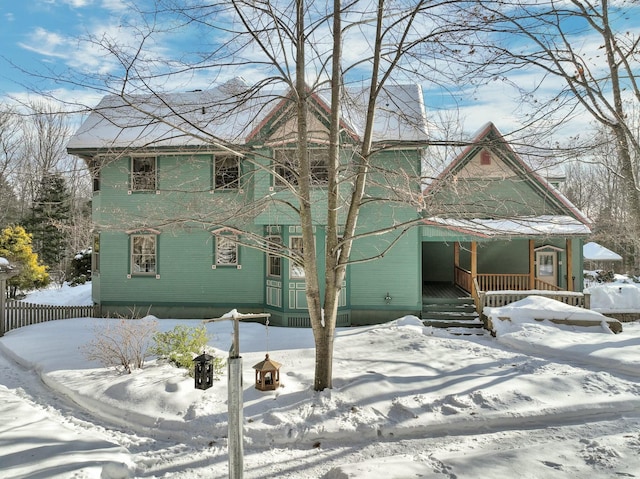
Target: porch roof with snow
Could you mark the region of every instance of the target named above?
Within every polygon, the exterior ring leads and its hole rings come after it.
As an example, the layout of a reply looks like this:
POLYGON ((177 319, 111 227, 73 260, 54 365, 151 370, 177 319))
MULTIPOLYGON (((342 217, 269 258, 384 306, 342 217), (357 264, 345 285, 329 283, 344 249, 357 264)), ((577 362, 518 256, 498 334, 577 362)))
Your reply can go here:
POLYGON ((583 247, 583 255, 585 260, 594 261, 622 261, 622 256, 599 244, 595 242, 588 242, 583 247))
POLYGON ((425 226, 446 230, 449 234, 443 234, 442 236, 465 238, 470 240, 479 241, 495 239, 526 238, 559 236, 563 237, 576 236, 584 236, 590 234, 590 229, 583 223, 569 216, 559 216, 543 215, 535 217, 522 217, 507 219, 463 219, 431 217, 424 220, 425 226))
MULTIPOLYGON (((209 90, 151 95, 123 96, 108 95, 104 97, 69 141, 67 148, 69 152, 86 158, 98 151, 119 151, 134 148, 226 148, 230 145, 243 145, 259 138, 258 131, 286 108, 293 108, 287 91, 272 89, 255 89, 249 86, 240 77, 209 90)), ((418 84, 386 86, 377 99, 373 142, 402 142, 425 143, 427 139, 426 117, 422 89, 418 84)), ((345 89, 341 121, 344 129, 356 142, 363 132, 366 111, 367 89, 345 89)), ((328 115, 330 104, 326 92, 321 91, 311 95, 313 105, 318 113, 328 115)))

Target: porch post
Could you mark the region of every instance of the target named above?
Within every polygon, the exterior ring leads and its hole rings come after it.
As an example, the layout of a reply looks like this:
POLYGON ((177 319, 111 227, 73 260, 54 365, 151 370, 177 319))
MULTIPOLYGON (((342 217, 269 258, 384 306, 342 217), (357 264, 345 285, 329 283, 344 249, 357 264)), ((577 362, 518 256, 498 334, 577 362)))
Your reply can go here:
POLYGON ((478 295, 475 286, 475 281, 473 281, 477 279, 477 242, 472 240, 470 249, 471 251, 471 269, 470 267, 471 273, 471 293, 474 298, 478 295))
POLYGON ((458 268, 460 265, 460 242, 456 241, 454 244, 454 267, 458 268))
POLYGON ((572 241, 569 237, 566 240, 566 263, 567 285, 567 291, 574 291, 574 284, 572 272, 573 271, 572 256, 572 241))
POLYGON ((535 289, 535 247, 534 249, 535 244, 534 240, 530 238, 529 243, 529 289, 535 289))

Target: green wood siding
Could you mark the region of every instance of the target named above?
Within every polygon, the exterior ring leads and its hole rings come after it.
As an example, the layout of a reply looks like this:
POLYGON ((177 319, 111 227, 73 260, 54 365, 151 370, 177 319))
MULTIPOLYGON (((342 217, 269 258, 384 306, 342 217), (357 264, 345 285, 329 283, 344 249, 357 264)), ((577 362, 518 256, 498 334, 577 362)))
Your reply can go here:
POLYGON ((157 192, 130 192, 130 159, 126 157, 108 162, 101 172, 101 191, 94 196, 94 220, 101 233, 101 270, 94 286, 94 301, 106 304, 161 305, 168 307, 180 305, 207 306, 214 305, 227 310, 245 305, 262 305, 264 301, 264 256, 262 252, 244 247, 239 248, 239 266, 219 266, 213 270, 215 236, 205 228, 214 229, 215 225, 200 225, 190 220, 192 214, 220 207, 230 208, 235 201, 244 201, 245 193, 237 190, 212 191, 212 155, 172 155, 157 156, 157 192), (160 231, 157 241, 157 275, 126 277, 130 272, 130 248, 128 231, 151 232, 146 228, 160 231), (168 217, 187 221, 167 222, 168 217))
MULTIPOLYGON (((359 264, 355 264, 350 267, 351 301, 351 307, 355 309, 360 308, 404 309, 410 311, 415 311, 421 308, 421 265, 419 259, 419 245, 417 229, 409 231, 383 258, 359 264), (384 299, 387 293, 393 298, 388 305, 384 299)), ((392 239, 391 235, 385 235, 365 245, 356 246, 358 256, 363 257, 381 252, 389 243, 392 239)))
POLYGON ((102 266, 100 276, 101 300, 105 302, 118 302, 144 304, 159 304, 182 303, 227 305, 232 308, 244 304, 260 304, 264 302, 263 289, 263 256, 259 251, 240 247, 239 260, 241 268, 233 267, 222 267, 212 268, 214 253, 212 235, 206 232, 186 232, 175 231, 162 233, 158 237, 158 278, 154 276, 135 276, 127 277, 129 273, 129 237, 126 233, 110 232, 102 232, 101 256, 102 266))
POLYGON ((486 216, 497 217, 555 214, 566 214, 553 205, 527 182, 518 178, 501 178, 497 179, 459 179, 454 186, 440 190, 433 201, 451 216, 464 217, 482 217, 486 216))

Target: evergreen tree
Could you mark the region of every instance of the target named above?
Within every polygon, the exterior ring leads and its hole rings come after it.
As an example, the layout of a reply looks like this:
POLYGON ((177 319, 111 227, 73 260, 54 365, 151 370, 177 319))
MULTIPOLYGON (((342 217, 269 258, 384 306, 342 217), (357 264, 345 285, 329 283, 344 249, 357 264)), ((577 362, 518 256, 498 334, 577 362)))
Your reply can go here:
POLYGON ((66 252, 68 240, 67 236, 71 206, 71 197, 64 179, 61 174, 56 173, 43 176, 31 211, 31 215, 27 223, 27 228, 32 235, 34 249, 38 254, 44 264, 52 268, 62 271, 66 269, 63 264, 66 252))
POLYGON ((14 191, 12 187, 0 171, 0 228, 13 223, 18 219, 17 199, 14 191))
POLYGON ((15 297, 16 293, 18 289, 27 290, 46 286, 49 282, 49 276, 46 270, 46 266, 39 263, 37 254, 33 252, 31 235, 28 234, 23 227, 19 226, 4 228, 0 233, 0 257, 5 257, 11 262, 18 265, 21 273, 15 277, 8 280, 8 285, 11 297, 15 297))

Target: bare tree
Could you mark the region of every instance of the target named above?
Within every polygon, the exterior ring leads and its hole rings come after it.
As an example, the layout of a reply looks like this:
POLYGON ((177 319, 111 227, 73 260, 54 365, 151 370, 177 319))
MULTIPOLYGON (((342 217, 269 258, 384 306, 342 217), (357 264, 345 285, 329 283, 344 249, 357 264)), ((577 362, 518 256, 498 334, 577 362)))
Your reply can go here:
MULTIPOLYGON (((90 38, 94 45, 103 48, 121 66, 117 73, 100 78, 103 90, 116 94, 118 103, 140 114, 139 125, 166 125, 177 131, 254 162, 252 173, 268 170, 291 195, 274 199, 271 194, 248 205, 227 200, 215 218, 194 202, 181 209, 183 217, 171 217, 158 213, 138 219, 145 224, 199 222, 241 231, 244 244, 285 257, 304 268, 307 302, 316 344, 315 390, 332 387, 333 345, 339 296, 347 265, 382 257, 421 218, 415 211, 424 207, 419 163, 414 169, 386 167, 376 160, 378 153, 395 145, 378 143, 374 135, 378 110, 390 88, 402 80, 435 77, 440 61, 451 62, 458 50, 447 45, 456 43, 465 32, 442 16, 449 2, 397 2, 388 0, 343 2, 242 0, 190 4, 161 0, 152 12, 140 12, 145 21, 138 23, 134 30, 137 42, 128 45, 111 38, 90 38), (224 119, 229 112, 252 111, 262 98, 274 99, 262 108, 273 108, 275 102, 284 102, 296 128, 281 132, 280 144, 296 145, 296 158, 262 158, 257 151, 245 151, 241 143, 217 133, 212 124, 206 129, 164 99, 167 86, 196 77, 203 71, 216 82, 243 72, 259 79, 251 88, 231 82, 224 84, 228 93, 221 101, 197 108, 216 109, 224 119), (297 217, 302 230, 302 249, 288 249, 242 228, 242 223, 269 207, 282 209, 297 217), (328 107, 328 157, 327 178, 323 178, 326 206, 319 218, 314 216, 314 168, 309 146, 314 131, 310 116, 320 96, 328 107), (183 52, 182 58, 169 61, 155 56, 153 39, 186 27, 199 29, 203 44, 202 51, 183 52), (399 205, 386 221, 372 230, 364 230, 359 222, 362 212, 381 203, 399 205), (352 258, 352 245, 360 238, 383 238, 375 255, 352 258), (314 223, 326 225, 327 241, 324 271, 320 271, 314 237, 314 223), (360 132, 350 132, 344 121, 344 112, 362 117, 360 132), (357 139, 345 144, 345 131, 357 139), (354 102, 352 85, 357 87, 360 96, 354 102), (350 160, 345 164, 344 155, 352 151, 350 160)), ((412 126, 425 135, 418 139, 426 147, 426 134, 421 111, 405 112, 404 123, 418 122, 412 126)), ((70 80, 95 86, 97 78, 70 80)), ((100 164, 90 165, 98 171, 100 164)))
POLYGON ((2 108, 0 116, 0 224, 26 224, 43 179, 57 173, 62 174, 71 196, 71 216, 69 220, 55 225, 64 236, 69 247, 64 265, 73 254, 90 246, 91 225, 88 205, 90 178, 85 165, 78 159, 68 155, 65 148, 72 130, 71 124, 72 118, 61 106, 50 101, 41 100, 2 108))
POLYGON ((20 133, 22 129, 20 118, 13 109, 6 107, 0 107, 0 227, 8 225, 17 219, 17 197, 13 187, 12 181, 19 166, 20 138, 20 133))
POLYGON ((460 21, 468 25, 470 30, 483 33, 483 38, 474 35, 468 45, 470 51, 483 52, 469 57, 469 68, 488 66, 478 78, 478 83, 489 79, 515 83, 528 72, 527 87, 523 81, 516 85, 522 94, 522 100, 530 106, 525 121, 555 129, 585 114, 611 133, 609 140, 614 147, 617 164, 615 169, 624 188, 620 193, 624 196, 626 207, 633 230, 640 230, 640 196, 638 185, 636 160, 640 147, 640 140, 629 113, 637 107, 640 96, 638 81, 638 49, 640 38, 635 32, 630 20, 638 15, 638 7, 632 2, 570 0, 566 2, 551 0, 520 0, 509 2, 480 0, 472 2, 460 4, 460 21))
MULTIPOLYGON (((589 150, 588 154, 570 163, 567 168, 567 182, 565 192, 569 199, 594 221, 593 239, 621 254, 624 260, 624 267, 630 272, 638 270, 637 232, 634 228, 624 191, 625 187, 620 170, 616 145, 610 130, 603 126, 594 129, 592 141, 594 146, 589 150)), ((634 158, 634 167, 638 167, 638 160, 634 158)))

